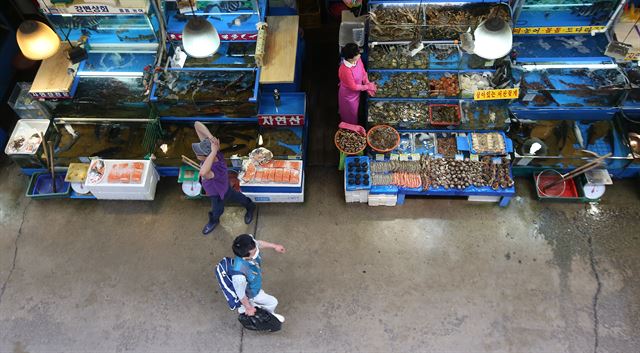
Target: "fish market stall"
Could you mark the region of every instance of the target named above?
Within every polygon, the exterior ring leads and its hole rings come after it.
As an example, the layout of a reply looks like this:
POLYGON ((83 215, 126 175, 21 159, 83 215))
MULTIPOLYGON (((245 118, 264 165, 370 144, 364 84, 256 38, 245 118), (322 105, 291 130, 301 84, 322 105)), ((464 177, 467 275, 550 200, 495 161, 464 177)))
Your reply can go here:
POLYGON ((182 174, 182 155, 192 156, 191 143, 198 140, 192 125, 196 121, 203 122, 221 142, 221 149, 231 169, 230 177, 235 183, 238 173, 245 175, 244 167, 253 150, 260 147, 267 148, 276 160, 299 161, 299 177, 293 185, 270 185, 277 180, 282 181, 281 177, 255 186, 240 179, 240 189, 256 202, 303 202, 304 164, 308 126, 306 119, 306 94, 290 90, 299 86, 299 75, 296 68, 301 64, 301 49, 297 16, 265 17, 266 1, 244 2, 221 0, 197 0, 191 8, 188 2, 165 1, 165 12, 170 49, 183 48, 182 31, 191 17, 197 16, 211 23, 216 29, 220 38, 220 47, 213 55, 203 58, 187 57, 183 64, 177 65, 170 60, 159 69, 151 91, 150 99, 159 116, 158 138, 153 151, 160 174, 175 176, 182 174), (286 69, 287 77, 279 78, 277 74, 269 76, 269 80, 263 80, 262 71, 277 64, 286 69), (274 47, 272 38, 288 37, 291 50, 269 58, 272 50, 280 51, 283 43, 275 43, 281 47, 274 47), (266 40, 259 36, 259 28, 269 22, 266 40))
POLYGON ((535 175, 547 169, 553 169, 560 172, 570 171, 586 164, 600 156, 612 154, 604 160, 604 166, 612 176, 623 177, 632 160, 627 139, 620 122, 620 112, 627 103, 632 86, 627 74, 608 52, 612 37, 608 25, 611 19, 620 13, 616 10, 624 3, 619 1, 585 2, 572 2, 570 6, 562 1, 544 0, 527 0, 514 9, 514 20, 516 24, 514 31, 513 78, 520 91, 519 97, 509 106, 514 118, 510 125, 508 135, 514 142, 514 175, 535 175))
MULTIPOLYGON (((472 1, 455 3, 410 1, 370 1, 369 6, 370 21, 368 36, 367 59, 369 79, 379 87, 375 96, 367 99, 367 140, 369 148, 364 156, 347 158, 344 176, 346 202, 367 202, 371 205, 391 205, 402 204, 406 196, 444 196, 465 197, 472 201, 493 201, 505 207, 515 193, 514 182, 511 176, 511 141, 503 133, 509 122, 508 102, 518 93, 511 80, 510 63, 508 59, 486 60, 465 50, 459 40, 461 35, 469 30, 473 32, 481 23, 491 17, 500 18, 507 23, 511 23, 511 9, 507 4, 499 2, 478 2, 472 1)), ((341 150, 350 146, 341 146, 336 142, 341 150)))

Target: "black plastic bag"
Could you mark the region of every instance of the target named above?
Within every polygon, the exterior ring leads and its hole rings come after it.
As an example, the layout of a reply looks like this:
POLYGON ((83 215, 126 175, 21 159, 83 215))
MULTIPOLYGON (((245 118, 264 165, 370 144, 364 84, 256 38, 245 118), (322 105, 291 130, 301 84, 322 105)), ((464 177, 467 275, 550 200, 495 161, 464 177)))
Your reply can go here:
POLYGON ((243 327, 250 330, 268 332, 275 332, 281 330, 282 324, 274 315, 269 312, 265 310, 260 308, 256 308, 256 312, 254 316, 249 316, 245 314, 239 314, 238 319, 243 326, 243 327))

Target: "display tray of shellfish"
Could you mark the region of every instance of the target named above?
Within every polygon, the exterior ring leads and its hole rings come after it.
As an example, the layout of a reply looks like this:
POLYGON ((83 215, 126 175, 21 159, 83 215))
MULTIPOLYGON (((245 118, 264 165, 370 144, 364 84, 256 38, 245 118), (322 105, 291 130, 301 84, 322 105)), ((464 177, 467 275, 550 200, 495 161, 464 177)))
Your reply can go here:
POLYGON ((404 130, 444 129, 459 126, 461 122, 461 105, 459 100, 448 100, 441 103, 431 103, 424 101, 369 101, 368 108, 368 121, 370 126, 382 124, 390 125, 398 129, 404 130))
POLYGON ((507 125, 509 121, 509 114, 507 102, 497 103, 494 101, 477 102, 471 101, 461 101, 460 104, 462 116, 459 128, 466 130, 503 130, 507 125))
POLYGON ((459 35, 469 30, 474 31, 481 22, 490 17, 500 17, 508 23, 512 22, 510 8, 506 4, 486 3, 453 3, 440 2, 418 3, 396 2, 378 2, 372 1, 369 7, 369 42, 411 41, 419 34, 424 41, 449 41, 459 39, 459 35))
POLYGON ((396 187, 402 191, 430 194, 454 195, 475 194, 490 194, 494 193, 501 194, 507 193, 511 194, 515 193, 514 182, 511 170, 511 164, 509 158, 494 158, 486 155, 477 160, 471 160, 470 158, 456 159, 442 158, 430 156, 423 156, 418 160, 388 160, 382 161, 370 160, 371 182, 372 189, 388 187, 396 187))

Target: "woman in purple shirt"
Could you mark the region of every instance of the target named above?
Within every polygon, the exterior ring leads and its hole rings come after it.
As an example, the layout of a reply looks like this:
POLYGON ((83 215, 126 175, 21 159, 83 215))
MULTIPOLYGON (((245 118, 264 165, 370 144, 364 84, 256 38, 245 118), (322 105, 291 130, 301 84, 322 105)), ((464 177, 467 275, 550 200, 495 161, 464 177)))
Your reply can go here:
POLYGON ((220 143, 201 122, 195 122, 194 126, 200 141, 199 143, 193 143, 192 147, 199 161, 201 161, 200 174, 200 180, 207 197, 211 200, 212 208, 209 214, 209 221, 205 226, 202 231, 204 235, 211 233, 219 223, 220 216, 223 214, 226 201, 237 202, 246 208, 246 213, 244 218, 245 224, 249 224, 253 221, 253 216, 256 206, 250 199, 240 192, 233 189, 229 184, 227 166, 223 155, 220 151, 220 143))

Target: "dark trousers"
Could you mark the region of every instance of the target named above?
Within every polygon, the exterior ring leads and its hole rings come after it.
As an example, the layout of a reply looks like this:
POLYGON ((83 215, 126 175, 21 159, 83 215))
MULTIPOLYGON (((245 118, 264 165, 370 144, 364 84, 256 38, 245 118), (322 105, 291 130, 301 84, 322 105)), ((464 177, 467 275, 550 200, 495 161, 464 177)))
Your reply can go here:
POLYGON ((225 194, 224 199, 221 199, 219 195, 209 196, 211 201, 212 207, 210 214, 210 222, 216 223, 219 222, 220 217, 224 212, 224 207, 227 202, 233 202, 238 203, 244 207, 249 211, 253 209, 255 205, 250 199, 240 192, 235 190, 230 186, 225 194))

